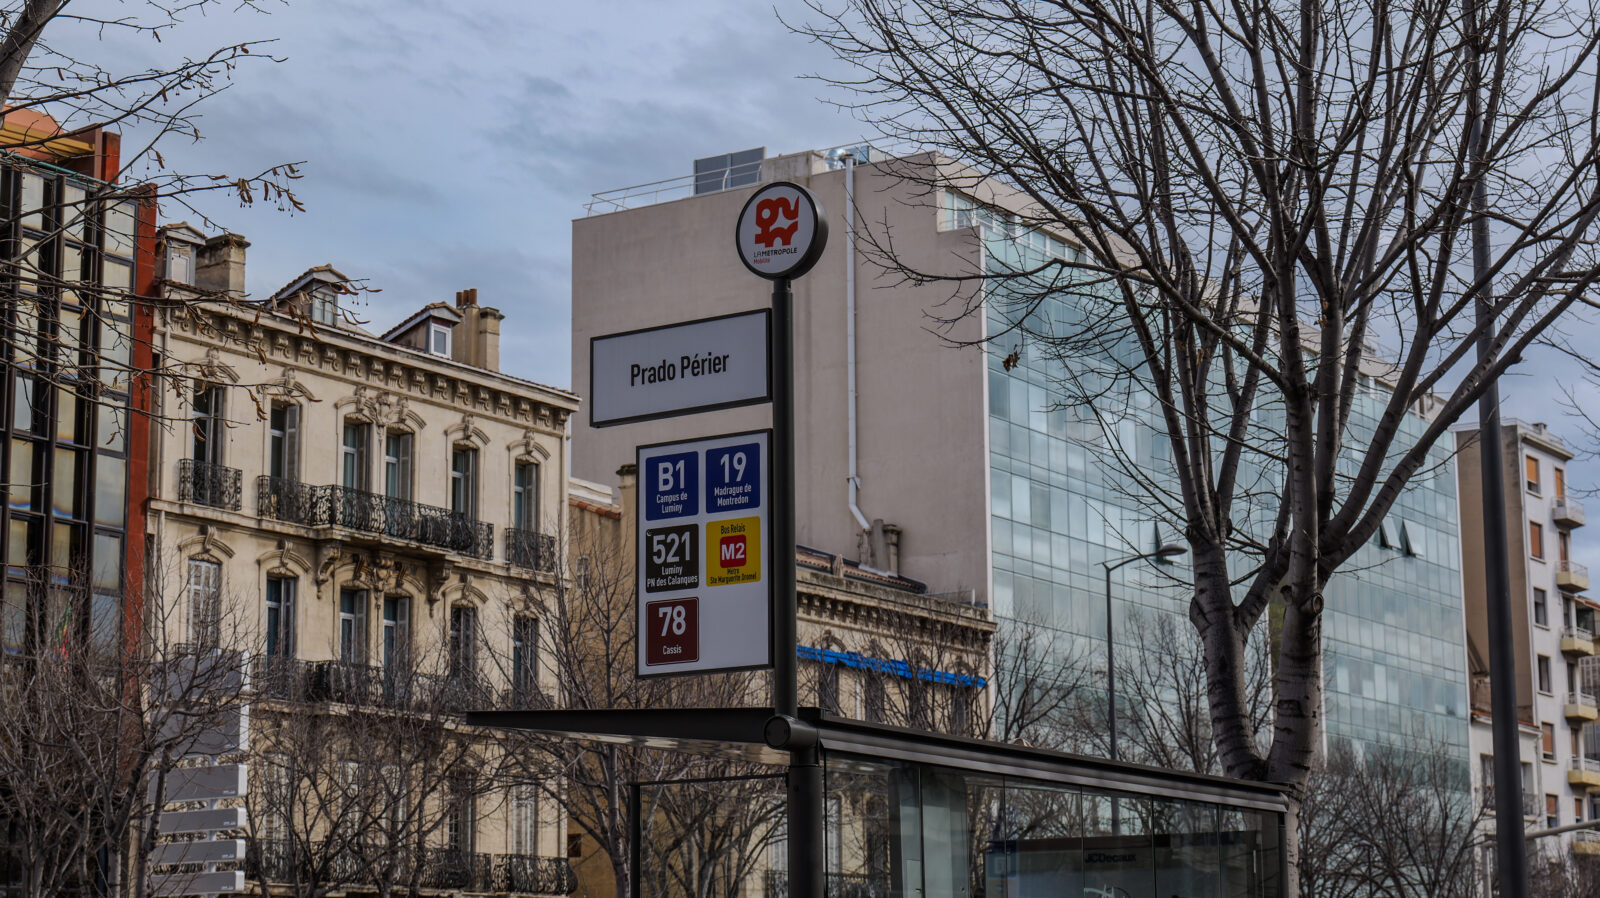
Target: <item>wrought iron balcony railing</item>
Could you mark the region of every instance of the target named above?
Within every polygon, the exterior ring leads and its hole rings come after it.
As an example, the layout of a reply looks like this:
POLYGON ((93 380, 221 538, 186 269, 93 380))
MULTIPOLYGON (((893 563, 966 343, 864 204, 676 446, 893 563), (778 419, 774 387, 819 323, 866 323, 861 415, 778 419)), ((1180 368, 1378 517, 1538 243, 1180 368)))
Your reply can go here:
POLYGON ((433 675, 404 668, 393 669, 343 661, 296 661, 274 656, 258 656, 252 660, 252 685, 258 697, 293 702, 331 703, 443 714, 454 714, 486 709, 526 710, 551 708, 553 703, 536 689, 496 689, 487 678, 476 674, 433 675))
POLYGON ((493 863, 490 855, 458 851, 450 849, 431 849, 426 852, 420 885, 427 888, 448 889, 475 892, 487 892, 493 890, 493 863))
POLYGON ((501 693, 499 707, 504 710, 546 710, 553 709, 555 705, 550 696, 531 681, 516 684, 501 693))
POLYGON ((577 890, 577 878, 566 858, 472 853, 446 849, 430 849, 417 858, 410 854, 387 852, 380 845, 335 844, 325 841, 296 843, 289 840, 255 839, 247 846, 246 875, 257 883, 306 884, 319 880, 323 886, 374 886, 372 869, 381 869, 404 886, 415 876, 420 887, 484 893, 490 892, 553 895, 567 895, 577 890), (370 862, 381 859, 381 863, 362 863, 363 856, 370 862))
POLYGON ((178 497, 181 501, 238 511, 242 504, 242 474, 240 470, 209 462, 191 459, 182 459, 179 465, 178 497))
MULTIPOLYGON (((1524 818, 1533 818, 1538 816, 1542 811, 1538 797, 1525 788, 1521 795, 1523 814, 1524 818)), ((1484 809, 1491 814, 1496 813, 1496 794, 1494 786, 1486 786, 1483 790, 1484 809)))
MULTIPOLYGON (((892 888, 892 882, 888 874, 857 874, 827 873, 823 879, 826 898, 888 898, 892 888)), ((785 898, 788 893, 788 872, 784 870, 768 870, 764 877, 764 890, 767 898, 785 898)))
POLYGON ((493 551, 493 527, 463 513, 336 485, 311 486, 284 478, 261 476, 257 480, 258 512, 261 516, 307 526, 335 526, 440 548, 477 558, 491 559, 493 551))
POLYGON ((578 880, 567 858, 543 857, 520 855, 506 855, 498 858, 495 867, 496 891, 516 893, 568 895, 577 890, 578 880))
POLYGON ((504 532, 506 562, 520 567, 541 572, 553 572, 556 568, 556 544, 554 536, 533 531, 507 528, 504 532))

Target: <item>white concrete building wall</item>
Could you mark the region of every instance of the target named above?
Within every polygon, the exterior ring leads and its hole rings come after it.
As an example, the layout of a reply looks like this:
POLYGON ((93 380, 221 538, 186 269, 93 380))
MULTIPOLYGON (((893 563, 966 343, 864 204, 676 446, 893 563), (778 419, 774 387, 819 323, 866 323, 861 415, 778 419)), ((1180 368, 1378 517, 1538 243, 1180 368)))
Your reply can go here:
MULTIPOLYGON (((987 409, 984 349, 951 345, 982 338, 982 317, 968 317, 943 330, 933 316, 952 315, 962 301, 948 284, 918 288, 884 275, 868 261, 865 244, 856 255, 859 506, 866 516, 903 527, 899 573, 928 583, 934 592, 971 589, 986 602, 989 583, 987 409)), ((573 382, 576 393, 589 394, 589 339, 599 335, 770 307, 771 285, 746 271, 732 245, 735 219, 754 188, 746 187, 578 219, 573 222, 573 382)), ((805 153, 766 161, 762 179, 789 178, 815 192, 827 213, 831 236, 817 268, 795 282, 795 345, 798 487, 798 543, 848 558, 863 558, 857 523, 848 507, 847 478, 849 468, 845 190, 845 170, 829 168, 821 154, 805 153)), ((879 234, 892 233, 900 258, 933 271, 974 270, 982 251, 972 230, 940 232, 937 196, 924 194, 869 163, 854 171, 855 216, 879 234)), ((586 411, 573 422, 573 475, 614 484, 618 466, 633 462, 636 445, 769 427, 770 405, 757 406, 598 429, 590 428, 586 411)))

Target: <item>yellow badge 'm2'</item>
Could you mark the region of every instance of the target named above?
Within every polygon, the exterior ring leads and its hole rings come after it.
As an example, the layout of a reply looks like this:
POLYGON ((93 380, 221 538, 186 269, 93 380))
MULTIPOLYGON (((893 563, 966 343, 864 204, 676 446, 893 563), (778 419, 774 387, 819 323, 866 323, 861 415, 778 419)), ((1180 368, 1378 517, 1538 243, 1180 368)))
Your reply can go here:
POLYGON ((712 587, 755 582, 760 579, 760 517, 745 517, 706 523, 706 585, 712 587))

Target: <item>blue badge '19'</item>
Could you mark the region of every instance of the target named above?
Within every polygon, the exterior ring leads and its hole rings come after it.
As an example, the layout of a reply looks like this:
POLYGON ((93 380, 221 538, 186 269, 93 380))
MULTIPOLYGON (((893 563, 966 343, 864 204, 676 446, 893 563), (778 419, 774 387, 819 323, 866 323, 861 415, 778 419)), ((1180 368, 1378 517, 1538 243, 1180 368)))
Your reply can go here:
POLYGON ((705 503, 707 513, 720 513, 758 508, 761 503, 760 447, 756 442, 706 450, 706 480, 705 503))

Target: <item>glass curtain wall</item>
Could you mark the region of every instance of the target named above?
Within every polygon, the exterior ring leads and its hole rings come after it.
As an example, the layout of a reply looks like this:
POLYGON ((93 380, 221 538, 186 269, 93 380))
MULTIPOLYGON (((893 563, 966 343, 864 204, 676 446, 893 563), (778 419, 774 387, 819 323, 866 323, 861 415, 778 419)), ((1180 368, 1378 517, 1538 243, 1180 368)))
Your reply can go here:
MULTIPOLYGON (((1082 289, 1031 295, 1030 329, 1057 335, 1097 334, 1096 339, 1061 351, 1019 337, 999 336, 991 351, 988 378, 994 611, 1004 627, 1022 621, 1061 634, 1056 643, 1063 653, 1105 669, 1105 585, 1101 566, 1178 539, 1183 529, 1161 506, 1178 507, 1169 450, 1155 398, 1120 374, 1138 362, 1130 337, 1120 331, 1108 304, 1082 289)), ((1448 446, 1439 446, 1392 510, 1382 534, 1359 552, 1328 586, 1325 623, 1328 734, 1367 742, 1415 742, 1444 746, 1467 763, 1468 716, 1456 485, 1448 446)), ((1178 562, 1129 564, 1114 574, 1113 593, 1119 670, 1145 651, 1165 651, 1140 638, 1140 632, 1186 632, 1188 565, 1178 562)), ((999 274, 1038 267, 1051 258, 1076 262, 1077 250, 955 193, 946 193, 942 227, 980 227, 989 271, 999 274)), ((1256 467, 1241 475, 1242 489, 1259 491, 1264 499, 1240 525, 1267 533, 1277 491, 1277 472, 1256 467)), ((1366 378, 1347 435, 1355 445, 1372 430, 1386 397, 1380 384, 1366 378)), ((1003 285, 992 285, 987 307, 989 334, 1004 335, 1016 300, 1003 285)), ((1257 418, 1266 432, 1281 410, 1263 405, 1257 418)), ((1413 415, 1404 424, 1410 438, 1425 422, 1413 415)))
POLYGON ((0 545, 7 566, 0 601, 0 641, 6 654, 21 653, 85 638, 102 650, 114 648, 120 634, 126 528, 128 398, 132 344, 129 300, 133 290, 134 204, 110 197, 107 185, 9 154, 0 154, 0 244, 8 264, 0 276, 0 290, 8 295, 3 319, 5 368, 0 374, 0 428, 7 493, 0 545))

